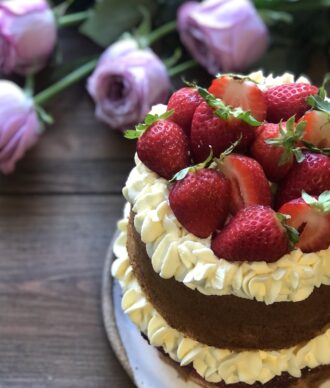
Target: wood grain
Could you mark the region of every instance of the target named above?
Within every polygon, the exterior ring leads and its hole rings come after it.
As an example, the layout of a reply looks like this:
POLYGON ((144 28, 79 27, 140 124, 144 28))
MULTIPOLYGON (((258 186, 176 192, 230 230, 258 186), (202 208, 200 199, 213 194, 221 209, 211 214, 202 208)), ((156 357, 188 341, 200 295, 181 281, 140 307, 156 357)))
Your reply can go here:
MULTIPOLYGON (((93 104, 86 92, 84 81, 53 100, 46 108, 56 119, 56 124, 48 128, 37 145, 18 165, 15 174, 0 179, 0 387, 20 387, 103 388, 110 387, 127 388, 133 386, 108 344, 103 325, 101 310, 101 293, 102 271, 108 246, 117 221, 121 214, 124 201, 121 194, 121 189, 133 162, 134 144, 124 140, 121 134, 96 121, 93 104)), ((66 31, 60 40, 64 60, 63 67, 65 72, 67 62, 99 51, 88 40, 71 31, 66 31)), ((37 84, 38 90, 59 76, 51 67, 39 74, 37 84)))

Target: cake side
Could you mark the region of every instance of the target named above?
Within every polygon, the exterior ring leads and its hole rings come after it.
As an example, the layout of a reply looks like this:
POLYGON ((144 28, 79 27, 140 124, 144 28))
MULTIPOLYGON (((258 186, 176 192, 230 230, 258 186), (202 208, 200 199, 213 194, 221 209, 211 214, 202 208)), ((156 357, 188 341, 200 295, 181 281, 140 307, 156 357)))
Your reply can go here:
POLYGON ((297 378, 301 377, 303 368, 313 368, 330 364, 330 329, 303 344, 284 349, 267 351, 263 350, 247 351, 237 351, 226 349, 222 349, 206 345, 192 339, 170 326, 151 304, 138 283, 128 257, 128 253, 126 248, 128 219, 121 221, 118 226, 121 232, 115 244, 114 251, 118 259, 113 262, 112 273, 119 281, 123 290, 122 307, 124 311, 137 326, 140 331, 145 334, 152 346, 159 347, 176 362, 183 366, 191 364, 196 372, 204 379, 211 383, 218 383, 222 381, 228 384, 241 383, 252 384, 256 382, 266 383, 284 372, 288 372, 292 376, 297 378))
POLYGON ((181 283, 173 279, 161 279, 153 269, 144 244, 134 226, 134 214, 131 213, 127 229, 127 248, 130 261, 134 274, 148 300, 169 325, 187 336, 205 344, 220 348, 241 349, 279 349, 296 345, 309 340, 324 332, 330 321, 330 286, 322 286, 314 291, 308 298, 303 301, 294 303, 282 302, 267 305, 262 302, 238 297, 232 295, 222 296, 208 296, 186 287, 181 283))

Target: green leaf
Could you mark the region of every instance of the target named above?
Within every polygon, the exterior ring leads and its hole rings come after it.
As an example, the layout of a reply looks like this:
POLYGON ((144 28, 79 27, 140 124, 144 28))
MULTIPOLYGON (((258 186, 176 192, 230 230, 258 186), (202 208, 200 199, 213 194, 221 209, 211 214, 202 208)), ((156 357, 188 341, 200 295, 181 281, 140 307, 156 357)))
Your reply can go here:
POLYGON ((309 96, 306 100, 309 105, 313 108, 326 113, 330 114, 330 102, 318 95, 314 95, 313 96, 309 96))
POLYGON ((291 245, 292 249, 299 240, 299 233, 296 229, 292 227, 287 224, 287 220, 291 218, 289 215, 280 213, 276 213, 276 215, 278 219, 286 230, 289 239, 290 247, 291 245))
POLYGON ((125 32, 131 30, 141 22, 143 16, 141 13, 141 6, 148 10, 152 15, 156 8, 156 3, 152 0, 98 0, 93 11, 87 21, 80 27, 80 32, 88 37, 102 47, 106 48, 117 39, 125 32))
POLYGON ((191 172, 196 172, 202 169, 207 168, 209 167, 213 159, 213 151, 211 147, 210 148, 210 153, 206 160, 200 163, 183 169, 176 173, 169 182, 178 181, 183 179, 191 172))
POLYGON ((330 214, 330 191, 325 191, 319 195, 318 199, 315 198, 304 191, 302 191, 302 197, 304 201, 316 210, 321 213, 326 215, 330 214))
POLYGON ((163 119, 164 120, 170 117, 174 112, 174 110, 169 110, 171 111, 167 111, 160 115, 156 114, 152 114, 148 113, 145 118, 144 123, 139 123, 141 124, 136 125, 135 130, 126 130, 124 133, 124 137, 128 139, 136 139, 140 137, 150 126, 159 120, 163 119))
POLYGON ((191 83, 186 81, 184 81, 187 85, 196 89, 200 95, 207 103, 210 107, 215 109, 213 113, 223 120, 227 120, 231 117, 236 118, 252 126, 259 126, 263 123, 259 121, 248 111, 244 111, 241 107, 235 108, 225 104, 221 99, 216 97, 206 89, 199 86, 195 83, 191 83))
POLYGON ((330 156, 330 148, 319 148, 313 144, 305 140, 302 140, 303 143, 306 148, 310 151, 314 153, 317 153, 322 154, 328 156, 330 156))
POLYGON ((54 121, 53 117, 49 114, 48 114, 44 108, 39 105, 35 104, 35 108, 38 116, 41 122, 47 124, 47 125, 51 125, 55 122, 54 121))
POLYGON ((326 90, 326 86, 327 84, 330 80, 330 73, 326 73, 325 77, 324 78, 323 82, 320 88, 319 89, 318 95, 323 99, 325 99, 327 95, 326 90))

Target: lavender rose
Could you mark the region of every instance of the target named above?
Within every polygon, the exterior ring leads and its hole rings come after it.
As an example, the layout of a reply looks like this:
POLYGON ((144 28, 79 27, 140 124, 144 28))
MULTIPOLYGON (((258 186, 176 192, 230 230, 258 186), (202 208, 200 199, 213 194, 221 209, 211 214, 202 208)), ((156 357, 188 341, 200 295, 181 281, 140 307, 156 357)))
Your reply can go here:
POLYGON ((180 37, 183 43, 190 52, 194 58, 212 74, 222 71, 242 71, 262 56, 266 49, 268 44, 268 33, 267 29, 249 0, 208 0, 201 3, 193 2, 188 2, 179 7, 177 20, 180 37))
POLYGON ((149 49, 139 49, 137 44, 134 40, 128 39, 117 42, 108 48, 102 56, 94 72, 89 78, 87 87, 88 91, 96 103, 96 117, 113 128, 120 129, 126 129, 142 121, 147 113, 150 111, 152 105, 164 102, 167 98, 170 86, 170 82, 166 68, 159 58, 149 49))
POLYGON ((56 22, 53 13, 49 7, 46 0, 12 0, 8 1, 0 1, 0 71, 6 74, 13 72, 21 74, 26 74, 35 72, 39 70, 44 66, 56 43, 57 33, 56 22))
POLYGON ((0 80, 0 169, 5 175, 13 172, 16 162, 23 157, 26 151, 30 148, 37 142, 40 132, 40 126, 37 115, 34 108, 33 100, 27 96, 17 85, 12 82, 5 80, 0 80))

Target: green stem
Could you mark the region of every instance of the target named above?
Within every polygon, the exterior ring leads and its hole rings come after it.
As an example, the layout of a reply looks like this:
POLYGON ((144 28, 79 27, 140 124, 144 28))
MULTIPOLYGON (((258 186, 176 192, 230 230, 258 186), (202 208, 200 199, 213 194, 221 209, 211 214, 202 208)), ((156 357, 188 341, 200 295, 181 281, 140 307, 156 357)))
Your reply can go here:
POLYGON ((172 77, 177 75, 187 70, 195 67, 199 65, 198 64, 195 60, 189 60, 185 62, 184 62, 169 69, 168 70, 168 74, 172 77))
POLYGON ((176 30, 176 25, 177 27, 176 21, 172 21, 163 25, 157 29, 153 31, 147 36, 145 38, 146 45, 149 46, 151 45, 161 38, 172 32, 176 30))
POLYGON ((49 100, 57 94, 64 90, 85 77, 92 72, 96 65, 99 59, 93 59, 66 76, 62 79, 36 95, 34 99, 36 105, 44 105, 49 100))
POLYGON ((73 26, 81 23, 86 20, 89 16, 90 15, 90 11, 89 10, 66 15, 62 16, 61 16, 57 19, 58 25, 60 28, 73 26))
POLYGON ((27 95, 31 97, 34 95, 34 88, 35 82, 34 75, 30 74, 26 77, 25 81, 24 90, 27 95))

